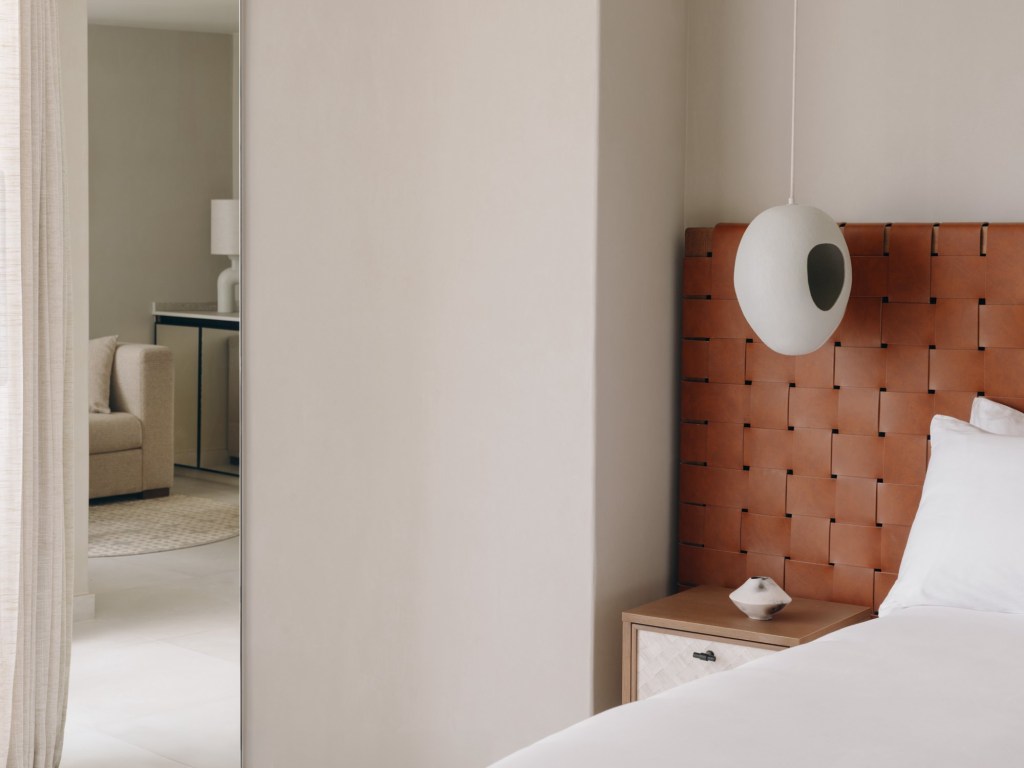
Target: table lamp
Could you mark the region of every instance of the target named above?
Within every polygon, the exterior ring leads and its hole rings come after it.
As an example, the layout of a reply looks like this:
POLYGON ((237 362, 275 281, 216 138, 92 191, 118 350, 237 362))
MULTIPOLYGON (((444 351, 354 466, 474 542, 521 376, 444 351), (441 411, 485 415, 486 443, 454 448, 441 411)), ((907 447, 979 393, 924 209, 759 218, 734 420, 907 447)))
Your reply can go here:
POLYGON ((233 313, 238 311, 235 295, 235 290, 240 278, 239 264, 240 246, 239 200, 235 199, 211 200, 211 254, 228 256, 232 265, 219 274, 217 285, 217 311, 221 313, 233 313))

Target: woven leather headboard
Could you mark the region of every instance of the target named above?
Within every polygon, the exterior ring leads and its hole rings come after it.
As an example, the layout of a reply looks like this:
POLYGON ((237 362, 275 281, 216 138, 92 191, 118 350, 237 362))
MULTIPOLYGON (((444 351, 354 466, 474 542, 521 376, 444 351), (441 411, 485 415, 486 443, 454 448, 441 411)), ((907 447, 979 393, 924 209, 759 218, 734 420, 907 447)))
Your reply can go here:
POLYGON ((683 278, 679 558, 679 585, 711 584, 735 587, 750 575, 770 575, 792 595, 877 607, 893 584, 919 499, 927 461, 929 422, 935 412, 967 420, 976 393, 1021 409, 1024 405, 1024 224, 846 224, 843 228, 853 262, 852 294, 844 320, 830 342, 817 352, 803 357, 780 357, 761 344, 741 314, 733 287, 733 264, 745 224, 686 230, 683 278))

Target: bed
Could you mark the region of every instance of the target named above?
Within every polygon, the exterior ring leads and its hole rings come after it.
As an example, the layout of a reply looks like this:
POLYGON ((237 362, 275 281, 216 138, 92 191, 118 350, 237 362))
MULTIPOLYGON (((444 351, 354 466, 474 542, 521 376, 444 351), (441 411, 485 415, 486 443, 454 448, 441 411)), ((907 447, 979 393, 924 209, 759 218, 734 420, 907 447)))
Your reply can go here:
POLYGON ((920 502, 896 581, 875 619, 837 631, 817 640, 675 688, 645 700, 615 708, 555 734, 497 763, 498 768, 661 766, 996 766, 1024 764, 1024 559, 1018 556, 1024 521, 1024 414, 981 397, 974 401, 970 423, 939 414, 930 421, 931 457, 920 502))
POLYGON ((852 626, 810 643, 758 659, 742 667, 683 685, 651 698, 605 712, 546 739, 496 764, 502 768, 621 768, 625 766, 923 766, 1010 765, 1024 761, 1024 654, 1024 616, 950 608, 921 607, 905 609, 884 618, 852 626))

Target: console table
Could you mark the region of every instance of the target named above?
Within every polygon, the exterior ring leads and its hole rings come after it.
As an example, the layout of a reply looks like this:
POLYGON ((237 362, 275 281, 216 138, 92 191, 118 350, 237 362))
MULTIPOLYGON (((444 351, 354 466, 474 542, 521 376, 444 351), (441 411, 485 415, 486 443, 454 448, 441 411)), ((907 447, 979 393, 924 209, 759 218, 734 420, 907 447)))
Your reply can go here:
POLYGON ((174 408, 175 412, 174 451, 175 465, 233 476, 239 475, 239 348, 240 318, 237 313, 217 313, 215 304, 155 303, 153 307, 154 327, 154 343, 170 348, 174 356, 175 376, 174 408))

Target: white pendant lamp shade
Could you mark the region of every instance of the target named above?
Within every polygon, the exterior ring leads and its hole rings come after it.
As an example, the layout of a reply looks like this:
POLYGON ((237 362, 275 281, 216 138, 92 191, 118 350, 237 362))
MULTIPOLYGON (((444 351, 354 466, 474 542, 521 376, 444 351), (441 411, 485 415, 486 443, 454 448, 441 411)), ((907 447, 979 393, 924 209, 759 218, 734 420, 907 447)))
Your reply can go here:
POLYGON ((843 235, 834 221, 818 208, 794 203, 795 175, 797 55, 797 0, 793 0, 793 31, 790 130, 789 204, 766 209, 751 222, 740 242, 734 269, 734 285, 741 310, 754 331, 769 348, 784 355, 803 355, 816 351, 831 337, 844 316, 851 289, 851 260, 843 235))
POLYGON ((812 206, 789 204, 767 209, 753 220, 742 237, 735 262, 734 285, 742 312, 754 331, 767 346, 780 354, 803 355, 817 350, 831 337, 844 315, 851 289, 851 261, 845 240, 838 226, 826 213, 812 206))

